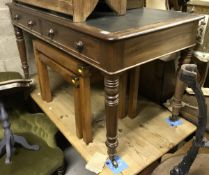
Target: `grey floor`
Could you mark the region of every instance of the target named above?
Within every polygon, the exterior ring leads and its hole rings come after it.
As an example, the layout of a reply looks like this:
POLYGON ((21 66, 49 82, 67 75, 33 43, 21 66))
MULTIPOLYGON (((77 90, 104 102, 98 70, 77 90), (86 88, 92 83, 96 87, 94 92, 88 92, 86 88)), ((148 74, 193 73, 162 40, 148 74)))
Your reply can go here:
POLYGON ((86 162, 85 161, 73 147, 70 147, 66 148, 64 152, 65 154, 65 158, 67 162, 68 166, 67 164, 67 170, 65 175, 95 175, 95 174, 85 169, 86 162))

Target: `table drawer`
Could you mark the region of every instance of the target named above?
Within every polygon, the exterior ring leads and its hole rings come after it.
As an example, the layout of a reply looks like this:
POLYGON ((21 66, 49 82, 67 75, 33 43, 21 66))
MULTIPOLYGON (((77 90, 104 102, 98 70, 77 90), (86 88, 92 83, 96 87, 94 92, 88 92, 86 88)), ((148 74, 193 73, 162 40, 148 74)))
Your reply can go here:
POLYGON ((68 49, 73 55, 84 56, 84 57, 97 63, 99 62, 100 54, 101 51, 100 46, 101 41, 98 39, 82 33, 81 32, 77 32, 70 28, 59 23, 53 22, 47 18, 43 17, 37 16, 34 14, 28 13, 24 11, 19 10, 18 8, 15 8, 10 11, 15 24, 20 25, 27 29, 29 31, 36 32, 39 37, 40 35, 40 38, 44 38, 51 42, 53 42, 68 49))
POLYGON ((49 21, 43 20, 41 20, 42 26, 42 34, 50 40, 63 46, 66 47, 74 53, 79 54, 77 55, 82 55, 89 58, 94 60, 98 60, 100 55, 100 40, 97 39, 89 36, 80 32, 79 33, 67 27, 49 21))
POLYGON ((14 21, 22 25, 30 30, 40 33, 40 24, 39 19, 35 16, 30 14, 30 15, 27 14, 21 11, 15 10, 10 12, 12 13, 11 14, 14 21))

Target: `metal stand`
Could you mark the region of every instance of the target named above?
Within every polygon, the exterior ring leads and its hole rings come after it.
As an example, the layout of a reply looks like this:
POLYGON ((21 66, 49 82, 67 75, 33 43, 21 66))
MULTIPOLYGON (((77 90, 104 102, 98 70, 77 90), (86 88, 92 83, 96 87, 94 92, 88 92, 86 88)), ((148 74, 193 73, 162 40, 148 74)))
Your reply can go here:
POLYGON ((16 135, 13 134, 10 128, 10 124, 9 122, 8 115, 5 110, 3 103, 0 102, 0 120, 2 121, 2 125, 4 130, 4 137, 3 139, 0 143, 0 155, 4 154, 6 151, 6 158, 5 162, 6 164, 10 164, 11 163, 11 159, 13 152, 14 154, 15 148, 16 147, 14 147, 16 143, 21 145, 23 147, 30 150, 39 150, 39 146, 37 145, 30 145, 26 140, 24 137, 16 135))
POLYGON ((197 66, 193 64, 185 64, 181 66, 181 71, 178 78, 189 86, 194 92, 197 99, 199 109, 198 126, 196 133, 195 138, 191 147, 187 153, 184 157, 181 156, 177 157, 175 156, 169 159, 164 162, 154 171, 152 175, 168 175, 170 171, 170 175, 187 175, 189 172, 191 167, 191 174, 194 175, 200 174, 203 175, 207 175, 208 173, 208 167, 209 155, 198 155, 199 148, 204 147, 209 147, 208 141, 204 138, 204 134, 206 129, 207 119, 207 105, 206 105, 204 96, 198 83, 197 82, 197 66), (181 159, 181 161, 178 165, 173 168, 171 168, 175 165, 176 161, 180 161, 181 159), (197 158, 198 162, 197 160, 193 166, 193 164, 196 158, 197 158), (204 170, 201 169, 204 167, 204 170))

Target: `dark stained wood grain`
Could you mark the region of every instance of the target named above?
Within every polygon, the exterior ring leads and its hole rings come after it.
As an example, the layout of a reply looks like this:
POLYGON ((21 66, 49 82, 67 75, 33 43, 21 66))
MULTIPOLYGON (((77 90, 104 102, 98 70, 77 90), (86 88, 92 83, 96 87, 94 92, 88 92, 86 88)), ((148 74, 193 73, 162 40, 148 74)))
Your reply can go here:
POLYGON ((115 159, 116 151, 117 145, 118 147, 117 130, 118 121, 117 116, 117 112, 119 100, 119 77, 117 76, 111 76, 105 75, 104 86, 105 84, 105 99, 106 117, 107 136, 106 146, 107 145, 108 150, 108 154, 111 161, 114 161, 115 159))
POLYGON ((23 7, 20 5, 16 5, 9 3, 9 8, 15 10, 19 10, 23 13, 27 13, 31 15, 35 15, 49 21, 54 22, 62 26, 66 26, 70 29, 73 29, 82 33, 88 34, 94 37, 106 40, 119 40, 136 36, 143 35, 143 34, 161 30, 169 28, 180 25, 184 23, 188 23, 199 20, 204 17, 201 15, 185 13, 181 13, 173 11, 167 11, 152 9, 144 8, 129 10, 126 15, 122 16, 114 16, 108 15, 102 18, 93 18, 84 23, 73 23, 70 19, 60 16, 56 16, 49 13, 38 10, 28 7, 23 7))
POLYGON ((197 22, 202 16, 183 14, 175 12, 163 12, 160 10, 140 9, 132 10, 125 16, 131 16, 133 20, 128 19, 131 17, 120 16, 122 17, 111 17, 113 18, 106 17, 107 22, 102 29, 108 24, 112 30, 117 30, 113 32, 106 33, 98 27, 100 26, 99 20, 90 19, 86 24, 82 23, 76 24, 67 19, 25 7, 10 5, 11 13, 14 18, 16 13, 22 16, 35 16, 39 19, 37 25, 41 26, 36 28, 41 30, 37 32, 31 29, 19 20, 13 20, 13 23, 36 36, 61 49, 68 53, 74 57, 83 61, 101 70, 107 74, 115 74, 152 60, 164 55, 181 50, 183 48, 187 48, 193 46, 196 41, 195 35, 196 37, 197 22), (129 24, 125 24, 126 28, 121 25, 121 21, 127 20, 132 21, 136 21, 136 24, 132 22, 129 24), (78 50, 76 46, 79 42, 83 43, 83 49, 78 50), (54 36, 49 38, 48 34, 51 28, 54 30, 54 36), (158 16, 152 19, 148 18, 148 13, 158 16), (148 19, 150 19, 149 22, 142 22, 148 19), (140 15, 145 16, 141 19, 140 15), (99 23, 93 26, 97 21, 99 23), (113 26, 110 25, 112 21, 113 26), (124 39, 128 37, 130 39, 124 39))
POLYGON ((157 32, 153 32, 153 33, 130 39, 126 40, 124 46, 125 44, 124 55, 124 67, 127 67, 136 64, 138 64, 140 59, 140 63, 145 63, 148 61, 153 60, 165 54, 166 53, 172 53, 174 49, 175 51, 180 50, 189 46, 191 47, 196 41, 196 34, 198 25, 197 21, 196 23, 191 23, 185 24, 168 29, 157 32))
POLYGON ((15 33, 17 45, 18 47, 20 58, 22 65, 23 72, 26 79, 29 78, 29 67, 27 61, 27 57, 26 53, 25 42, 23 34, 22 29, 15 26, 14 27, 15 33))

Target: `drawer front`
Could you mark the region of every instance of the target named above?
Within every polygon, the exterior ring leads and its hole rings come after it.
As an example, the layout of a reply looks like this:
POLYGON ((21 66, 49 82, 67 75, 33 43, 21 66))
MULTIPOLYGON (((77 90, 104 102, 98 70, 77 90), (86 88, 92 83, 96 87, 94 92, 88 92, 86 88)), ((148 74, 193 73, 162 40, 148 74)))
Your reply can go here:
POLYGON ((80 32, 77 32, 68 28, 69 27, 62 26, 58 24, 49 21, 43 20, 42 21, 42 34, 50 40, 57 43, 62 46, 66 47, 74 53, 79 54, 77 55, 82 55, 89 58, 94 60, 97 61, 99 60, 100 52, 100 40, 97 39, 84 34, 80 32))
POLYGON ((11 10, 12 18, 15 24, 23 26, 30 32, 36 32, 36 35, 40 37, 41 39, 46 40, 49 42, 51 42, 68 49, 71 54, 72 52, 73 56, 75 56, 79 57, 79 58, 83 56, 85 60, 88 60, 94 63, 99 64, 100 52, 101 52, 100 48, 101 42, 100 40, 87 35, 73 30, 68 27, 62 25, 55 22, 50 21, 49 19, 25 12, 18 9, 13 9, 11 10))
POLYGON ((21 25, 25 27, 29 30, 33 31, 34 32, 40 33, 40 24, 39 19, 35 16, 30 14, 30 15, 27 14, 21 11, 16 10, 12 10, 14 11, 11 11, 11 13, 13 21, 14 21, 21 25))

